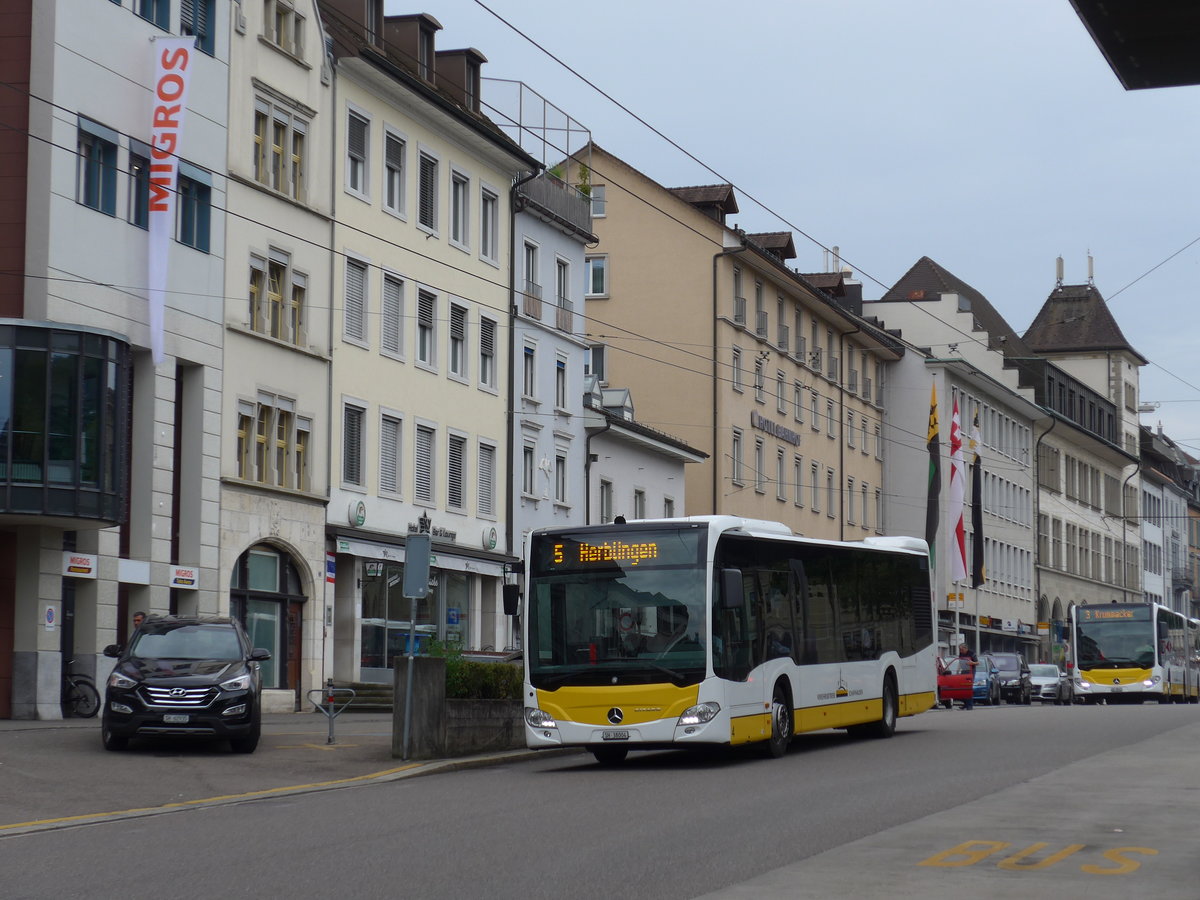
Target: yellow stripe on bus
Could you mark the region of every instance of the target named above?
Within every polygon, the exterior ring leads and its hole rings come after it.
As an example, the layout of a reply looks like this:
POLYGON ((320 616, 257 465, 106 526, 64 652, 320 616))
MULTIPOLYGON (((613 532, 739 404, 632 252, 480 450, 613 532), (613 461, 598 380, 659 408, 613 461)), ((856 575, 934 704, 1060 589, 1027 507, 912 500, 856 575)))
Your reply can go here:
POLYGON ((612 727, 606 713, 614 707, 619 707, 623 714, 622 726, 631 726, 668 718, 678 718, 687 708, 698 703, 699 686, 678 687, 667 684, 638 685, 566 686, 554 691, 537 690, 537 705, 556 719, 601 727, 612 727))

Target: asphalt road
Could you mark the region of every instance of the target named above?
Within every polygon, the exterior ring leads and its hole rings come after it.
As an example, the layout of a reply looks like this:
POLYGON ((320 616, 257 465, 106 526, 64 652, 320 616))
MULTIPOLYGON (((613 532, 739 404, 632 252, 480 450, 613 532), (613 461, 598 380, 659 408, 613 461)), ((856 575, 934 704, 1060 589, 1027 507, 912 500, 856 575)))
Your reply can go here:
MULTIPOLYGON (((116 896, 148 889, 172 898, 262 894, 314 897, 660 898, 891 897, 901 892, 936 898, 1200 896, 1193 830, 1200 817, 1200 774, 1193 751, 1200 736, 1200 707, 1005 707, 936 711, 905 721, 891 741, 856 741, 834 731, 801 738, 782 761, 741 753, 697 757, 676 753, 633 754, 623 767, 607 769, 576 753, 410 777, 398 772, 338 789, 271 793, 134 813, 87 819, 88 825, 46 824, 41 830, 9 829, 26 784, 0 764, 0 857, 7 898, 116 896)), ((271 737, 252 758, 154 747, 118 757, 149 788, 160 780, 176 802, 198 800, 229 783, 244 786, 249 766, 293 765, 297 751, 271 737), (189 789, 181 773, 198 776, 189 789)), ((53 790, 44 784, 37 793, 39 813, 54 801, 64 817, 111 796, 53 790)), ((47 779, 57 767, 50 752, 44 758, 47 779)), ((92 747, 97 766, 114 756, 92 747)), ((15 734, 0 732, 0 747, 15 734)))

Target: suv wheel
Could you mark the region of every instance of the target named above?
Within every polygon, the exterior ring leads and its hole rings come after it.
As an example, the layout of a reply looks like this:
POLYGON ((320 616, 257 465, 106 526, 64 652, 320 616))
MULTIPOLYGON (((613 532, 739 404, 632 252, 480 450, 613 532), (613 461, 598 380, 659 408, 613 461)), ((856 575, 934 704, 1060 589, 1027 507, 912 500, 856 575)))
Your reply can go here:
POLYGON ((128 738, 114 735, 107 724, 103 724, 101 732, 102 743, 105 749, 111 751, 121 751, 127 749, 128 745, 128 738))
POLYGON ((243 737, 230 739, 231 748, 234 753, 245 754, 249 754, 254 752, 259 742, 261 729, 260 724, 256 723, 252 731, 243 737))

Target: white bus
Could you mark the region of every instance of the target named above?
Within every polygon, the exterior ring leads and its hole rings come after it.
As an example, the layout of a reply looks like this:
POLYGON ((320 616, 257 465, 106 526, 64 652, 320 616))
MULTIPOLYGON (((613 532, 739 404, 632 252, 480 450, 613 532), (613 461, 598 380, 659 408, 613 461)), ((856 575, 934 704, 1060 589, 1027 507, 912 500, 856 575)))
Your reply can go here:
POLYGON ((620 763, 630 750, 759 743, 774 756, 782 756, 795 733, 833 728, 890 738, 898 718, 933 708, 936 696, 934 617, 926 543, 916 538, 874 538, 848 543, 803 539, 778 523, 724 516, 708 516, 559 529, 539 528, 530 535, 522 629, 525 666, 525 731, 530 748, 583 747, 603 763, 620 763))
POLYGON ((1160 702, 1197 702, 1200 698, 1200 623, 1168 608, 1152 602, 1106 603, 1075 606, 1072 611, 1072 638, 1075 697, 1089 703, 1101 701, 1136 703, 1152 700, 1160 702))

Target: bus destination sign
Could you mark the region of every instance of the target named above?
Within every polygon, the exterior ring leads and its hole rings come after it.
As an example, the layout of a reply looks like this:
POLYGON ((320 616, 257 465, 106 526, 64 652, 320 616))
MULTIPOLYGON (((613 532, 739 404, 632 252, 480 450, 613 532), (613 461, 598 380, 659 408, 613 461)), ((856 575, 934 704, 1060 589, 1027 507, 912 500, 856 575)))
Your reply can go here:
POLYGON ((533 562, 535 570, 545 573, 640 567, 656 568, 665 566, 696 565, 699 561, 699 536, 704 532, 688 531, 623 532, 622 536, 601 534, 554 534, 541 536, 534 547, 533 562))

